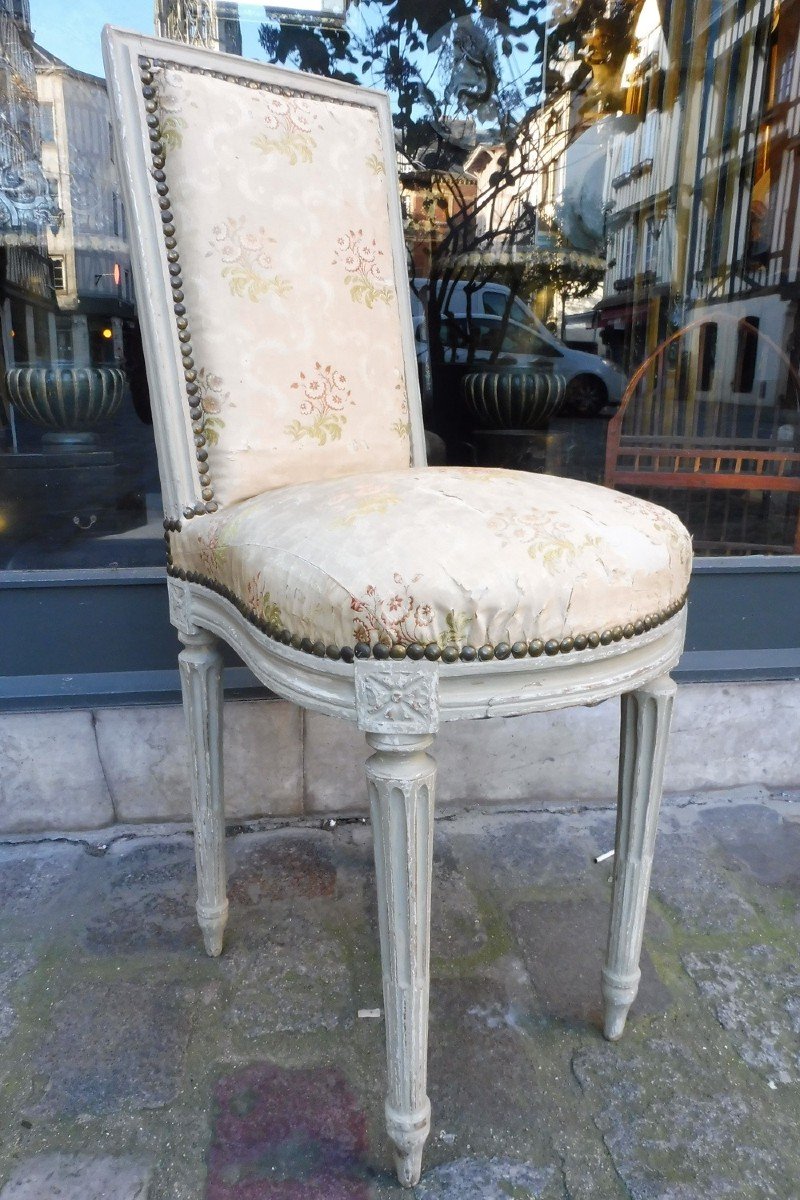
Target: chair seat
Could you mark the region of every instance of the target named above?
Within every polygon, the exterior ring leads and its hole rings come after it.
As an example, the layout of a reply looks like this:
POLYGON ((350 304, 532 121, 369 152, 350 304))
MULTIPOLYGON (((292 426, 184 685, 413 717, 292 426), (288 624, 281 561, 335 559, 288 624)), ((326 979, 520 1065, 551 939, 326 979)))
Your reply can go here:
POLYGON ((428 468, 356 475, 278 488, 189 522, 170 538, 170 572, 228 596, 261 630, 296 649, 336 659, 403 657, 466 661, 574 652, 641 634, 675 614, 684 602, 691 564, 691 539, 679 520, 663 508, 593 484, 544 475, 492 469, 428 468))

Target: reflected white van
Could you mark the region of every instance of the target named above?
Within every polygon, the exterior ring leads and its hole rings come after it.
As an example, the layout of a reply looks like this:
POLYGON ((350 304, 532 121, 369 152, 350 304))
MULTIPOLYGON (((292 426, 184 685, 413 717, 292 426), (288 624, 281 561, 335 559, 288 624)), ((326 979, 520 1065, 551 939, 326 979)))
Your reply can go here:
MULTIPOLYGON (((555 371, 566 380, 565 412, 581 416, 597 416, 606 405, 619 406, 628 379, 616 365, 596 355, 570 348, 553 335, 528 306, 505 285, 490 283, 477 286, 462 280, 438 285, 443 288, 440 337, 445 362, 468 365, 515 366, 533 371, 555 371)), ((426 323, 429 280, 415 277, 412 286, 412 307, 417 355, 424 379, 430 374, 430 359, 426 323)))

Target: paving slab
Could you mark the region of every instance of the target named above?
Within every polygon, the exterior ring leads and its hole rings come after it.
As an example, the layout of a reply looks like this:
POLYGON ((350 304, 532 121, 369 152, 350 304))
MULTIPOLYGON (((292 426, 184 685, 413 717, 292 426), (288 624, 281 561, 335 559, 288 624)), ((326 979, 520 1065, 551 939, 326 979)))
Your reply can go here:
POLYGON ((292 1070, 261 1063, 220 1077, 214 1092, 215 1118, 208 1162, 207 1200, 301 1200, 312 1195, 325 1200, 369 1200, 366 1118, 343 1074, 336 1070, 292 1070))
MULTIPOLYGON (((622 1042, 609 1046, 599 1032, 599 972, 607 929, 611 867, 591 860, 613 844, 614 811, 587 807, 457 815, 437 821, 434 860, 429 1088, 434 1119, 417 1200, 798 1200, 800 1103, 800 891, 797 881, 800 798, 760 790, 666 802, 658 841, 640 993, 622 1042)), ((311 1200, 402 1200, 383 1123, 385 1065, 371 830, 361 822, 232 831, 227 841, 231 906, 225 953, 215 961, 204 956, 194 914, 194 851, 191 835, 148 832, 99 845, 96 839, 0 847, 0 1200, 49 1200, 54 1178, 71 1200, 311 1200), (358 1018, 358 1009, 378 1009, 378 1017, 358 1018)))
POLYGON ((181 1086, 183 1061, 188 1041, 191 1010, 188 997, 181 989, 151 981, 146 983, 124 981, 108 983, 83 981, 63 987, 49 1012, 49 1025, 34 1052, 34 1071, 46 1081, 40 1097, 31 1109, 36 1115, 76 1117, 112 1113, 122 1110, 157 1109, 175 1099, 181 1086))
POLYGON ((428 1172, 416 1191, 417 1200, 473 1200, 477 1197, 487 1200, 541 1200, 557 1174, 555 1166, 538 1167, 534 1165, 501 1158, 464 1158, 439 1166, 428 1172))
POLYGON ((258 905, 264 901, 309 899, 322 897, 331 898, 336 894, 336 867, 331 859, 329 835, 307 831, 301 839, 293 835, 264 837, 258 835, 242 846, 229 879, 229 899, 231 903, 245 906, 258 905))
POLYGON ((230 1019, 248 1038, 259 1037, 271 1033, 308 1033, 338 1029, 353 1023, 355 1012, 350 976, 339 945, 320 914, 317 918, 295 911, 285 905, 282 912, 272 912, 268 925, 246 937, 238 936, 223 960, 222 970, 231 987, 230 1019))
POLYGON ((730 1034, 732 1043, 745 1064, 761 1074, 773 1088, 778 1084, 800 1084, 800 974, 796 954, 781 953, 771 945, 757 944, 740 951, 712 950, 684 954, 682 962, 704 1000, 708 1002, 721 1028, 730 1034))
POLYGON ((678 810, 667 808, 661 819, 651 881, 651 896, 660 901, 686 931, 697 934, 714 935, 732 935, 756 919, 756 910, 747 895, 742 893, 740 879, 721 853, 710 829, 703 827, 694 810, 678 810))
POLYGON ((64 903, 65 896, 70 892, 85 853, 80 845, 49 842, 42 844, 0 845, 0 918, 7 929, 9 921, 15 917, 25 918, 30 912, 38 925, 64 903))
POLYGON ((0 1192, 0 1200, 147 1200, 150 1191, 151 1171, 150 1166, 128 1158, 105 1156, 92 1157, 62 1154, 40 1155, 20 1164, 0 1192))
POLYGON ((702 1197, 734 1197, 738 1200, 790 1200, 797 1195, 798 1157, 794 1106, 782 1108, 771 1091, 731 1072, 730 1056, 724 1043, 684 1043, 674 1038, 649 1038, 640 1043, 580 1050, 574 1055, 572 1068, 594 1112, 594 1121, 633 1200, 698 1200, 702 1197))
POLYGON ((13 990, 15 984, 34 967, 35 957, 31 947, 8 943, 0 946, 0 1040, 9 1037, 17 1021, 15 999, 13 990))
MULTIPOLYGON (((608 929, 608 906, 594 894, 573 899, 541 901, 519 905, 511 912, 511 926, 543 1013, 552 1020, 600 1027, 602 1023, 602 1004, 599 984, 608 929)), ((642 974, 633 1014, 666 1012, 671 1002, 671 992, 658 977, 649 953, 644 947, 640 962, 642 974)))
POLYGON ((709 832, 732 863, 741 867, 757 882, 771 888, 785 888, 800 894, 800 821, 796 814, 781 813, 763 803, 759 805, 744 804, 726 808, 715 807, 701 810, 697 815, 697 825, 709 832))

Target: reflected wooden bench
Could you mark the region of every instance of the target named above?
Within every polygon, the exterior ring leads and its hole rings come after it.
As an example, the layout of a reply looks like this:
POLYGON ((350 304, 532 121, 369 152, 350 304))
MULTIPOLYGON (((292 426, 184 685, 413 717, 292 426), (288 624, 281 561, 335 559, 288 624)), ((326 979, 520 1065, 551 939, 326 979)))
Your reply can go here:
MULTIPOLYGON (((746 443, 736 439, 723 440, 708 438, 688 441, 662 436, 626 435, 620 432, 619 412, 610 422, 607 446, 605 481, 611 487, 661 489, 700 489, 795 494, 800 493, 800 454, 778 448, 776 441, 764 440, 746 443)), ((800 553, 800 510, 790 552, 800 553)), ((763 550, 789 550, 789 547, 763 545, 763 550)))
MULTIPOLYGON (((721 369, 715 390, 701 390, 703 338, 708 321, 694 321, 660 345, 633 375, 618 410, 608 425, 604 482, 612 488, 630 489, 674 508, 693 529, 695 549, 722 552, 800 553, 800 503, 794 523, 788 499, 800 494, 800 461, 792 415, 778 400, 778 383, 774 384, 775 402, 765 399, 766 383, 762 381, 759 391, 721 393, 721 369), (764 501, 760 534, 772 534, 776 525, 783 525, 784 538, 764 537, 747 539, 749 501, 760 493, 764 501), (706 512, 700 523, 687 517, 691 493, 706 492, 706 512), (742 509, 740 537, 729 537, 730 510, 737 495, 742 509), (666 352, 680 340, 687 348, 673 367, 666 363, 666 352), (720 536, 710 536, 714 519, 721 523, 720 536), (784 512, 776 511, 782 495, 784 512)), ((734 325, 753 339, 760 338, 782 362, 789 383, 800 396, 800 379, 781 348, 750 323, 717 313, 716 322, 734 325)))

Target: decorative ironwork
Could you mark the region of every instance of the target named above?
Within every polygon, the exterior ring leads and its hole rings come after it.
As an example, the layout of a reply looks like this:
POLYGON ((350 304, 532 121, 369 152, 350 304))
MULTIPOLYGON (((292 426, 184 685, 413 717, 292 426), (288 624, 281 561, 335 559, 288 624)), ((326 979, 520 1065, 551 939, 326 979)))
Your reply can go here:
POLYGON ((39 231, 48 226, 53 234, 57 233, 64 218, 64 213, 59 207, 54 195, 55 185, 48 181, 40 164, 30 157, 21 163, 8 163, 0 167, 0 229, 19 231, 39 231))

